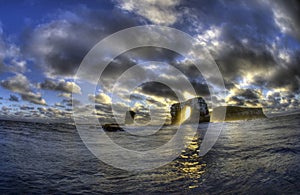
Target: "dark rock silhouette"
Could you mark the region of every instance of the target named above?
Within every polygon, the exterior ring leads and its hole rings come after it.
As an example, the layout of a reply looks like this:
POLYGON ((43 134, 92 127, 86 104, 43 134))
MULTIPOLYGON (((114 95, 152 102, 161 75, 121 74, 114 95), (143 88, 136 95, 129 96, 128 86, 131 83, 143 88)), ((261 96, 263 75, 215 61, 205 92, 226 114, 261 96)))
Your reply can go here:
POLYGON ((218 107, 213 109, 211 116, 211 121, 213 122, 222 121, 222 116, 219 114, 223 112, 219 111, 222 109, 226 109, 225 121, 244 120, 248 120, 262 118, 266 118, 265 114, 263 113, 263 109, 261 108, 240 107, 239 106, 225 106, 221 107, 218 107))
POLYGON ((106 124, 102 125, 102 128, 106 131, 112 132, 119 131, 125 131, 118 125, 120 124, 114 123, 109 123, 111 124, 106 124))
POLYGON ((127 111, 126 113, 125 120, 125 124, 133 124, 134 120, 134 118, 136 114, 135 112, 130 110, 131 111, 127 111))
POLYGON ((171 120, 171 124, 192 123, 209 122, 210 119, 209 112, 207 105, 205 101, 202 97, 197 97, 187 100, 188 101, 173 104, 170 108, 171 120))
MULTIPOLYGON (((116 123, 110 123, 102 125, 102 128, 106 131, 111 131, 109 132, 118 131, 124 131, 121 126, 122 126, 115 122, 116 123)), ((134 118, 136 114, 135 112, 130 110, 131 111, 127 111, 125 115, 125 124, 133 124, 134 118)))

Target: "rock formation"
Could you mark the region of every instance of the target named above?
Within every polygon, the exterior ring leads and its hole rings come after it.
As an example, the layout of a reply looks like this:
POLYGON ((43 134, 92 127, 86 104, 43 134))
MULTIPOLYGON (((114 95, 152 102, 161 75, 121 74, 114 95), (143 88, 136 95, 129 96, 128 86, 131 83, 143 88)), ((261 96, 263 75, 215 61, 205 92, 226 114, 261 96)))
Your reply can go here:
POLYGON ((191 123, 210 122, 216 122, 226 120, 224 121, 244 120, 248 120, 262 118, 266 118, 262 108, 241 107, 237 106, 225 106, 214 108, 211 114, 209 114, 208 108, 206 103, 204 99, 200 97, 196 97, 188 100, 184 102, 173 104, 170 108, 171 120, 171 124, 191 123), (226 112, 225 117, 220 115, 224 112, 224 108, 226 112))
POLYGON ((205 101, 202 97, 197 97, 188 100, 184 102, 172 104, 170 108, 171 120, 171 124, 192 123, 209 122, 209 113, 207 105, 205 101))
POLYGON ((126 113, 125 120, 125 124, 133 124, 134 120, 134 118, 136 114, 135 112, 130 110, 131 111, 127 111, 126 113))
POLYGON ((102 125, 102 128, 106 131, 112 132, 119 131, 125 131, 118 125, 120 124, 114 123, 109 123, 111 124, 106 124, 102 125))
POLYGON ((263 112, 262 108, 253 108, 245 107, 231 106, 227 106, 225 107, 220 107, 214 108, 212 113, 211 116, 211 122, 221 121, 222 116, 220 116, 220 110, 225 108, 226 110, 225 121, 242 120, 248 120, 260 118, 266 118, 266 117, 263 112))
MULTIPOLYGON (((113 122, 115 123, 110 123, 102 125, 102 128, 106 131, 111 131, 109 132, 118 131, 124 131, 121 126, 124 126, 122 125, 117 124, 119 123, 113 122)), ((134 118, 136 114, 135 112, 130 110, 131 111, 127 111, 125 115, 125 123, 126 125, 131 124, 133 123, 134 119, 134 118)))

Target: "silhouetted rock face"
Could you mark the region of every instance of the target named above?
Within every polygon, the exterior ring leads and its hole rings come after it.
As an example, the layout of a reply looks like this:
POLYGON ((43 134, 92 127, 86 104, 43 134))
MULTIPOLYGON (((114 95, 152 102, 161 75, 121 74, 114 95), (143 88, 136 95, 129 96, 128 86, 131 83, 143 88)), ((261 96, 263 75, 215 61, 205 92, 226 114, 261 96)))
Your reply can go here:
POLYGON ((114 132, 117 131, 125 131, 119 126, 120 125, 116 123, 112 123, 110 124, 106 124, 102 125, 102 128, 106 131, 114 132))
POLYGON ((202 97, 197 97, 188 100, 184 102, 173 104, 170 108, 171 120, 171 124, 192 123, 209 122, 209 111, 207 105, 205 101, 202 97))
POLYGON ((134 118, 136 114, 135 112, 130 110, 131 111, 127 111, 126 113, 125 120, 125 124, 133 124, 134 120, 134 118))
MULTIPOLYGON (((124 131, 120 125, 116 122, 112 123, 110 123, 102 125, 102 128, 106 131, 112 131, 110 132, 117 131, 124 131)), ((133 124, 134 120, 134 118, 136 114, 135 112, 130 110, 131 111, 127 111, 125 117, 125 123, 126 125, 131 124, 133 124)))
POLYGON ((261 108, 253 108, 245 107, 231 106, 228 106, 224 107, 220 107, 214 108, 214 109, 211 115, 211 120, 212 122, 221 121, 223 117, 219 114, 222 113, 220 110, 225 108, 226 110, 225 121, 242 120, 248 120, 262 118, 266 118, 266 117, 263 112, 263 109, 261 108))

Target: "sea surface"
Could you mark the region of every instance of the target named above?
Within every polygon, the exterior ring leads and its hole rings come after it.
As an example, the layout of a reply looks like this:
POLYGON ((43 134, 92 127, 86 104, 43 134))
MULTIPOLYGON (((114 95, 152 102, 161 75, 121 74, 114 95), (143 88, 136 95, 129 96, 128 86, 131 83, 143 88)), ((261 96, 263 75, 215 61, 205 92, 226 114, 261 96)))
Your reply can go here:
MULTIPOLYGON (((227 122, 215 146, 203 157, 199 157, 198 153, 203 133, 208 124, 200 124, 198 128, 199 134, 193 138, 190 146, 184 150, 180 156, 172 162, 162 167, 153 170, 142 172, 129 172, 115 168, 100 161, 85 146, 79 136, 75 126, 64 124, 47 124, 9 121, 0 121, 0 194, 79 194, 83 193, 96 194, 125 193, 134 193, 155 194, 167 192, 177 194, 300 194, 300 114, 248 121, 227 122)), ((123 132, 113 132, 112 137, 122 136, 123 132)), ((174 131, 166 131, 160 136, 165 136, 169 132, 171 136, 174 131)), ((156 141, 150 139, 143 144, 150 144, 156 141)), ((130 148, 130 141, 125 144, 130 148)))

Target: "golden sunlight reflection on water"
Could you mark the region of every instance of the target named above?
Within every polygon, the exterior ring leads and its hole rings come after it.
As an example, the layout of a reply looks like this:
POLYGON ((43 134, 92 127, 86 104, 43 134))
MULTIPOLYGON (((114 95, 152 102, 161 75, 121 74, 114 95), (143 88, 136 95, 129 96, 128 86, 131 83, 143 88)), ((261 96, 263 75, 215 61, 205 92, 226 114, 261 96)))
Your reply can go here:
POLYGON ((197 136, 193 137, 195 138, 190 138, 191 143, 190 144, 186 149, 182 150, 182 154, 178 160, 177 168, 185 177, 187 179, 191 182, 188 183, 188 188, 191 189, 199 187, 200 180, 199 182, 199 180, 201 176, 205 173, 205 170, 206 164, 201 162, 201 158, 199 156, 199 145, 197 136))

